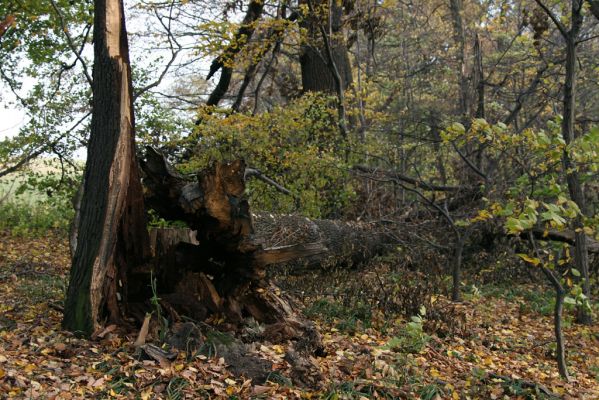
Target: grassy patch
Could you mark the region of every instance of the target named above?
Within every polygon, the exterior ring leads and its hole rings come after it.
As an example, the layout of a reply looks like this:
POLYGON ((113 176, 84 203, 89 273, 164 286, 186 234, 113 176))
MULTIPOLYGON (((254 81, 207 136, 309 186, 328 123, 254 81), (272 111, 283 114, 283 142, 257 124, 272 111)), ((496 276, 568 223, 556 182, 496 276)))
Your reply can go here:
POLYGON ((42 234, 48 230, 58 230, 66 232, 74 215, 72 200, 75 192, 79 185, 78 171, 63 171, 58 168, 53 160, 37 160, 25 170, 8 175, 0 179, 0 229, 10 229, 13 234, 30 237, 42 234))
POLYGON ((334 324, 340 331, 351 332, 356 331, 360 325, 363 327, 369 327, 372 320, 372 313, 371 308, 367 305, 362 303, 358 303, 350 307, 344 305, 338 302, 325 299, 321 299, 308 306, 304 311, 307 316, 312 318, 316 317, 321 319, 330 324, 334 324))

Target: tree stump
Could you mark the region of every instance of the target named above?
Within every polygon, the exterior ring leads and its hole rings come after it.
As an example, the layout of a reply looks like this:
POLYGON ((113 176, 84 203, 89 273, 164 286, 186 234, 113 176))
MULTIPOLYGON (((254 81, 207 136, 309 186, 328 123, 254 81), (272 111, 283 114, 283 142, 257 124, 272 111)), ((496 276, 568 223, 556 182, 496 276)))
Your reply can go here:
POLYGON ((280 341, 311 337, 314 351, 320 347, 320 338, 312 323, 304 318, 290 299, 266 279, 265 269, 267 265, 315 255, 325 252, 327 248, 320 242, 283 246, 267 249, 255 238, 252 217, 245 196, 245 163, 241 160, 225 163, 216 163, 196 175, 193 180, 186 179, 171 168, 162 155, 150 148, 141 163, 146 204, 165 219, 185 221, 195 235, 184 229, 151 230, 151 243, 154 253, 154 262, 132 271, 136 278, 129 278, 129 302, 142 302, 152 296, 149 286, 151 273, 155 278, 157 294, 165 308, 175 316, 182 314, 197 320, 224 320, 227 328, 238 330, 250 319, 265 325, 265 339, 280 341), (132 282, 138 283, 134 288, 132 282))

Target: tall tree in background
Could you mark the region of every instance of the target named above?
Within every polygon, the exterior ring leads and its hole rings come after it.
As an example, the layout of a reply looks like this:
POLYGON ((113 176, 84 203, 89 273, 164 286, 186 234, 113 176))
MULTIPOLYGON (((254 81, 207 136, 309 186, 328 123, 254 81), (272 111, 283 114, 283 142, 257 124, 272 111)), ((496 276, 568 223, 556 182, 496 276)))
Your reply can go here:
POLYGON ((73 260, 65 307, 63 325, 66 329, 90 334, 100 326, 103 321, 119 321, 121 317, 119 302, 127 294, 118 292, 126 287, 127 266, 140 265, 149 255, 149 243, 144 210, 142 189, 135 155, 133 106, 131 76, 123 4, 122 0, 95 0, 94 28, 93 110, 83 197, 81 206, 78 243, 73 260))
POLYGON ((300 58, 301 67, 302 85, 304 91, 315 91, 336 93, 339 89, 338 84, 340 83, 343 90, 350 84, 352 79, 347 47, 345 43, 342 27, 343 8, 342 3, 336 1, 316 0, 304 0, 299 3, 306 5, 309 12, 303 19, 301 25, 307 32, 307 43, 303 46, 300 58), (333 63, 337 73, 331 67, 333 63))
MULTIPOLYGON (((584 4, 583 0, 572 0, 570 5, 571 9, 569 17, 570 25, 569 29, 541 0, 536 0, 537 4, 542 8, 558 29, 565 42, 566 57, 565 62, 565 80, 563 90, 563 102, 561 131, 564 142, 569 145, 576 139, 575 128, 576 116, 575 112, 576 108, 577 52, 577 47, 579 43, 579 36, 583 23, 584 18, 582 8, 584 4)), ((582 275, 583 292, 589 299, 590 293, 588 247, 586 234, 584 230, 584 215, 586 211, 586 203, 583 188, 576 164, 569 153, 567 146, 563 151, 562 162, 571 199, 577 204, 581 213, 575 220, 575 265, 582 275)), ((591 315, 587 307, 579 307, 578 321, 585 324, 591 324, 591 315)))
POLYGON ((466 71, 465 38, 465 33, 462 15, 463 4, 461 0, 450 0, 450 7, 453 30, 454 41, 457 48, 458 73, 459 93, 459 104, 458 111, 460 116, 466 120, 469 116, 469 106, 468 79, 466 71))

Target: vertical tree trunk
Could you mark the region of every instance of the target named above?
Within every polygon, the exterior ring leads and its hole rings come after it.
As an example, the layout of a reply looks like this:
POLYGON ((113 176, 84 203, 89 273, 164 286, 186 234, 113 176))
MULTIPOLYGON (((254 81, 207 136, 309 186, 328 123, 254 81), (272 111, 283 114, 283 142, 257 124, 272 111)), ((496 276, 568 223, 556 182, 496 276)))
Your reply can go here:
POLYGON ((556 339, 556 360, 557 360, 559 375, 569 382, 569 374, 567 368, 565 349, 565 344, 562 329, 562 313, 565 294, 563 288, 559 287, 555 287, 556 293, 554 312, 554 331, 556 339))
POLYGON ((477 92, 477 103, 476 118, 485 118, 485 85, 483 67, 482 56, 482 52, 480 39, 477 33, 475 37, 474 50, 475 59, 474 78, 474 82, 477 92))
MULTIPOLYGON (((566 73, 564 87, 562 135, 567 146, 575 140, 574 126, 575 120, 576 72, 577 42, 578 36, 583 20, 581 9, 582 5, 581 0, 572 0, 572 16, 571 29, 564 38, 566 42, 566 73)), ((588 247, 586 235, 583 230, 584 224, 583 218, 580 214, 574 221, 575 235, 575 265, 582 276, 583 293, 590 299, 588 247)), ((587 210, 582 185, 577 168, 566 149, 564 149, 562 160, 571 199, 575 202, 583 214, 587 210)), ((585 306, 578 308, 578 322, 585 324, 591 324, 591 316, 585 306)))
POLYGON ((464 119, 468 118, 469 114, 468 89, 468 78, 466 74, 465 49, 465 35, 461 13, 463 8, 462 0, 450 0, 450 7, 454 36, 454 41, 457 48, 458 74, 459 96, 459 108, 458 112, 464 119))
POLYGON ((141 182, 135 157, 134 126, 131 79, 123 5, 122 0, 95 0, 94 35, 93 110, 79 226, 78 242, 73 260, 63 322, 64 328, 89 335, 99 328, 105 320, 118 322, 121 318, 121 302, 127 298, 127 269, 131 266, 142 264, 149 256, 149 243, 146 225, 141 182))
POLYGON ((308 31, 307 43, 303 46, 300 58, 303 91, 327 92, 336 93, 337 89, 334 73, 327 61, 327 53, 320 30, 321 26, 325 28, 330 42, 330 48, 334 64, 337 68, 341 81, 342 91, 352 83, 351 67, 342 29, 342 16, 343 12, 342 5, 334 0, 303 0, 299 2, 306 5, 309 1, 314 11, 305 17, 300 25, 308 31))

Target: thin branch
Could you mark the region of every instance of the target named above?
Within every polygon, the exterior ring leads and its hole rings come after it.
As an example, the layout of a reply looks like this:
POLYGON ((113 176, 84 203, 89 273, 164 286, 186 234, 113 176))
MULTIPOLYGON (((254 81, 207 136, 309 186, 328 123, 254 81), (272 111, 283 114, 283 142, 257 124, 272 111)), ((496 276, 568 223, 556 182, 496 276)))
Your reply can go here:
POLYGON ((568 38, 569 34, 566 28, 559 20, 553 12, 540 0, 535 0, 535 1, 544 11, 550 18, 553 22, 563 37, 566 39, 568 38))
POLYGON ((362 165, 356 165, 351 168, 359 172, 373 174, 380 173, 384 175, 389 178, 399 180, 413 185, 420 188, 433 191, 454 192, 472 189, 470 187, 462 186, 455 186, 437 185, 400 174, 394 171, 388 171, 370 167, 362 165))
POLYGON ((92 86, 93 81, 88 71, 87 65, 85 61, 82 57, 80 53, 76 48, 72 39, 69 33, 68 28, 65 23, 63 16, 59 8, 54 0, 50 0, 51 4, 57 15, 63 32, 64 33, 69 47, 77 59, 82 65, 84 74, 90 86, 92 86))
POLYGON ((454 149, 462 159, 475 173, 481 177, 486 181, 488 181, 488 179, 487 175, 478 168, 462 153, 454 142, 451 142, 452 145, 454 149))
POLYGON ((291 191, 278 183, 271 178, 262 173, 260 170, 253 168, 245 168, 244 179, 247 179, 251 177, 254 177, 274 187, 278 191, 286 195, 294 197, 291 191))
POLYGON ((167 33, 168 42, 171 53, 171 57, 169 61, 164 68, 157 80, 135 91, 133 95, 133 99, 134 101, 140 96, 151 89, 158 86, 163 80, 166 75, 175 61, 178 55, 181 51, 183 47, 181 45, 175 38, 172 34, 170 25, 172 20, 172 14, 174 3, 173 1, 169 10, 169 21, 168 26, 164 24, 163 19, 159 14, 157 9, 153 9, 158 20, 167 33), (173 43, 177 46, 177 49, 174 48, 173 43))

